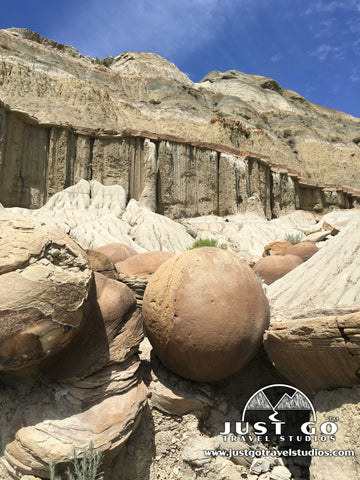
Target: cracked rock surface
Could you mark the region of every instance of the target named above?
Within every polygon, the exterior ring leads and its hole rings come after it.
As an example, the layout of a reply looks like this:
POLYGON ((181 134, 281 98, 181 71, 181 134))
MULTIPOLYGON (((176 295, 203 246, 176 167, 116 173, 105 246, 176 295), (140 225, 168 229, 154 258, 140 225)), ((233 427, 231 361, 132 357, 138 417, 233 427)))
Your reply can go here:
POLYGON ((0 370, 9 369, 16 369, 44 357, 67 342, 80 326, 83 319, 93 275, 86 254, 78 245, 62 232, 35 219, 4 213, 1 218, 0 249, 0 320, 1 324, 0 343, 0 370))

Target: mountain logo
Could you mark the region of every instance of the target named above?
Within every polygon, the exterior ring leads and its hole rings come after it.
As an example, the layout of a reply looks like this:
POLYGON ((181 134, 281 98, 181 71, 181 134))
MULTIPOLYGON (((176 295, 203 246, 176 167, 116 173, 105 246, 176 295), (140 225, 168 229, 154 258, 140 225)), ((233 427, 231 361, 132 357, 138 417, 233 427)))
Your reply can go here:
POLYGON ((289 411, 311 411, 315 423, 316 421, 316 413, 312 404, 307 396, 297 388, 283 384, 274 384, 262 388, 252 395, 245 406, 242 416, 242 421, 244 421, 247 413, 253 410, 270 410, 274 412, 273 416, 275 417, 278 412, 286 410, 289 411), (277 399, 279 396, 278 392, 283 392, 285 388, 286 392, 280 394, 280 398, 277 399), (271 393, 271 399, 275 399, 278 401, 270 400, 269 398, 271 393))
POLYGON ((220 433, 226 442, 229 436, 230 441, 253 441, 253 434, 261 441, 271 441, 276 437, 281 444, 298 442, 321 441, 335 441, 335 434, 338 430, 337 417, 329 417, 329 420, 317 425, 317 419, 316 412, 310 400, 303 392, 296 388, 285 384, 274 384, 262 388, 254 393, 247 402, 243 410, 241 420, 224 422, 224 429, 220 433))

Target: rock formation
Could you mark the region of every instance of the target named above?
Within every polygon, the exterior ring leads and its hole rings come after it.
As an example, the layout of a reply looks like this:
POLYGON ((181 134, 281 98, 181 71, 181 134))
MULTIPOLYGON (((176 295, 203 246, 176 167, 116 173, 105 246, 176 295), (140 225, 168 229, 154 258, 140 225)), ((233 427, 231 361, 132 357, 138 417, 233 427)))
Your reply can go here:
POLYGON ((355 308, 360 305, 360 237, 358 233, 360 226, 360 212, 353 211, 353 219, 338 235, 327 240, 325 245, 312 257, 304 263, 269 287, 268 296, 273 308, 273 316, 275 320, 279 318, 290 318, 294 315, 298 316, 297 312, 316 311, 322 312, 331 309, 350 307, 355 308))
POLYGON ((17 369, 37 361, 67 343, 81 326, 86 312, 88 296, 92 280, 92 275, 88 259, 80 247, 65 234, 34 219, 4 213, 1 218, 0 255, 0 316, 1 322, 0 353, 0 370, 17 369))
POLYGON ((260 278, 264 280, 265 284, 269 285, 285 275, 292 270, 304 262, 299 256, 289 254, 283 255, 275 255, 267 256, 262 258, 254 265, 253 270, 260 278))
POLYGON ((269 321, 268 303, 258 280, 248 265, 233 253, 212 247, 202 247, 174 256, 161 265, 151 278, 146 288, 143 303, 143 311, 145 326, 149 339, 161 361, 171 370, 181 376, 192 380, 213 382, 232 375, 246 365, 259 349, 263 332, 269 321))
POLYGON ((52 459, 61 472, 72 458, 74 446, 79 455, 90 442, 105 454, 105 471, 139 422, 142 411, 146 403, 147 389, 141 379, 137 350, 143 336, 142 318, 131 289, 119 282, 95 273, 95 284, 86 253, 64 233, 33 218, 20 217, 3 213, 1 219, 0 268, 0 316, 3 326, 0 341, 0 355, 2 375, 1 404, 1 443, 4 449, 2 461, 8 473, 15 478, 21 478, 26 474, 49 478, 49 464, 52 459))
POLYGON ((326 317, 324 314, 311 318, 302 318, 274 323, 265 334, 264 343, 267 354, 278 370, 285 377, 304 392, 312 397, 321 390, 343 387, 351 387, 359 383, 360 365, 360 312, 345 314, 340 312, 336 315, 328 311, 326 317))
POLYGON ((174 217, 214 214, 220 215, 233 214, 255 204, 269 218, 291 208, 319 211, 335 206, 346 207, 359 204, 358 177, 360 150, 352 140, 358 133, 358 121, 350 116, 311 104, 294 92, 282 89, 272 80, 254 75, 247 76, 239 72, 213 72, 197 85, 193 83, 173 65, 156 55, 127 53, 100 63, 73 53, 72 49, 40 37, 34 33, 19 29, 0 32, 1 63, 0 68, 0 173, 0 201, 7 206, 40 207, 55 193, 83 179, 96 180, 107 185, 122 185, 129 199, 133 198, 158 212, 174 217), (39 95, 38 85, 47 85, 39 95), (290 120, 296 128, 288 129, 290 120), (333 142, 333 131, 338 134, 333 142))
POLYGON ((155 273, 158 268, 166 261, 174 255, 170 252, 146 252, 144 253, 136 254, 123 261, 117 263, 116 268, 119 274, 130 276, 136 276, 144 278, 148 278, 155 273))
POLYGON ((310 241, 306 240, 307 241, 300 242, 286 248, 282 253, 282 255, 292 255, 297 256, 302 259, 301 260, 305 262, 306 261, 314 255, 319 250, 316 246, 315 244, 310 241))

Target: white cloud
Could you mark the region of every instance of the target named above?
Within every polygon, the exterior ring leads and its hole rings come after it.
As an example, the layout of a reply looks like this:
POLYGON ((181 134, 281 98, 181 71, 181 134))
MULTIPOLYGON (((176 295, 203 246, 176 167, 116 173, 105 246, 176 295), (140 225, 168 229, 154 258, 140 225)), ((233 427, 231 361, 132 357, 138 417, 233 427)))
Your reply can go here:
POLYGON ((360 82, 360 69, 358 68, 354 68, 351 73, 350 76, 350 80, 355 83, 356 83, 360 82))
POLYGON ((204 46, 219 34, 226 20, 239 5, 244 7, 245 12, 251 5, 251 0, 135 0, 131 1, 121 0, 90 0, 87 9, 79 12, 78 16, 72 17, 72 25, 68 25, 67 37, 76 36, 76 45, 82 53, 99 56, 116 55, 127 50, 148 51, 159 53, 169 59, 173 56, 183 57, 204 46))
POLYGON ((321 44, 315 49, 310 52, 310 56, 314 57, 320 61, 324 61, 329 58, 338 60, 342 60, 345 56, 348 50, 348 46, 344 44, 335 46, 328 44, 321 44))
POLYGON ((278 62, 281 58, 281 56, 277 54, 275 54, 270 57, 270 61, 274 63, 278 62))
POLYGON ((344 10, 356 11, 360 11, 360 0, 336 0, 330 1, 322 0, 318 0, 313 3, 311 7, 307 8, 304 15, 310 15, 316 13, 331 13, 341 9, 344 10))

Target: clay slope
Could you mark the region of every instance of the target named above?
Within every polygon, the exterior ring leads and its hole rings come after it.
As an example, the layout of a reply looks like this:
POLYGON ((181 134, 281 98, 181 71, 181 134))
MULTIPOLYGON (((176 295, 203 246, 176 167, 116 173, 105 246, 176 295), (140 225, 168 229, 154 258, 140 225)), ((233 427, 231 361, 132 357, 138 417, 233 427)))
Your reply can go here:
POLYGON ((146 130, 159 134, 169 134, 195 141, 204 141, 227 145, 268 155, 276 162, 298 170, 302 176, 320 182, 344 184, 359 187, 360 148, 351 140, 359 136, 360 120, 348 115, 312 104, 295 92, 283 89, 273 80, 255 75, 246 75, 236 71, 210 73, 196 85, 174 65, 156 55, 148 53, 125 53, 99 61, 82 55, 74 49, 43 38, 27 30, 13 29, 9 31, 0 31, 0 99, 13 109, 17 108, 37 117, 41 121, 112 130, 131 129, 146 130))

